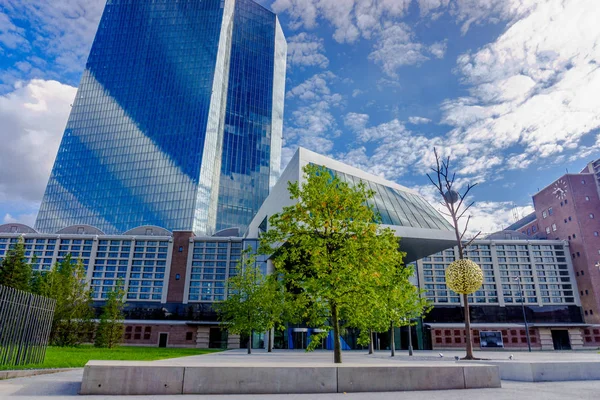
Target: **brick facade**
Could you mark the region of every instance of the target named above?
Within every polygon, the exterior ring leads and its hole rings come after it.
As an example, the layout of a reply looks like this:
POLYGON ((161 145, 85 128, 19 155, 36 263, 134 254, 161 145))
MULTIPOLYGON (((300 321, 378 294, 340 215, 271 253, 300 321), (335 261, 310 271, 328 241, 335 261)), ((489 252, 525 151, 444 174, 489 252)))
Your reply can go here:
MULTIPOLYGON (((504 347, 506 349, 527 349, 526 331, 523 327, 501 328, 491 326, 486 328, 472 329, 472 336, 475 349, 480 347, 480 331, 501 331, 504 347)), ((456 348, 464 348, 466 343, 465 329, 455 328, 440 328, 434 327, 431 331, 433 349, 456 348)), ((532 349, 541 349, 539 333, 538 329, 529 328, 532 349)))
POLYGON ((541 233, 549 239, 560 239, 569 241, 570 251, 582 305, 586 322, 595 324, 600 323, 600 270, 596 265, 600 260, 600 200, 594 174, 569 174, 565 175, 535 195, 533 197, 537 220, 541 233), (557 190, 558 186, 567 188, 564 197, 557 196, 557 190))
POLYGON ((181 232, 177 231, 173 233, 173 250, 172 259, 169 277, 167 302, 180 303, 184 302, 185 292, 185 285, 190 244, 190 239, 195 236, 193 232, 181 232))
POLYGON ((175 324, 171 325, 163 324, 150 324, 143 320, 138 323, 130 323, 125 325, 125 330, 123 344, 128 345, 159 346, 159 338, 161 333, 168 333, 167 343, 167 347, 196 347, 196 334, 197 328, 183 324, 175 324))

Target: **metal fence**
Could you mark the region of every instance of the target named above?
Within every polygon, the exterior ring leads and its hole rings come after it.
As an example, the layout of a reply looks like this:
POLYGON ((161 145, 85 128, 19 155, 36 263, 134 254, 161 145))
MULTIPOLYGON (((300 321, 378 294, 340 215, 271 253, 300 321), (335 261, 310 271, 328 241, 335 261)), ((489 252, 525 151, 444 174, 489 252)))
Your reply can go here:
POLYGON ((12 366, 44 363, 46 349, 51 329, 55 306, 55 300, 0 285, 0 366, 12 366))

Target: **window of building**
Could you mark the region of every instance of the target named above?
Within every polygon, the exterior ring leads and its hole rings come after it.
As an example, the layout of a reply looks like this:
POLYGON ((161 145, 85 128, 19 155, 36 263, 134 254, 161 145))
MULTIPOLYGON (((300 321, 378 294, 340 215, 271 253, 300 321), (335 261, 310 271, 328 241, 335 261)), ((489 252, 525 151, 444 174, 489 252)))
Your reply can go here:
POLYGON ((178 251, 181 252, 183 252, 183 246, 180 246, 178 251))
POLYGON ((586 182, 586 181, 582 179, 581 182, 584 186, 586 182))
POLYGON ((565 204, 561 201, 560 204, 561 207, 565 204))
POLYGON ((588 315, 588 311, 586 309, 585 311, 585 315, 587 316, 588 315))
POLYGON ((551 230, 550 227, 546 227, 546 233, 549 234, 550 234, 551 230))
POLYGON ((535 233, 537 232, 537 226, 533 225, 535 226, 532 226, 532 232, 535 233))
POLYGON ((551 206, 548 210, 548 214, 551 215, 553 215, 553 209, 551 206))
POLYGON ((186 340, 192 340, 193 338, 193 332, 186 332, 186 340))
POLYGON ((568 204, 568 200, 566 198, 564 201, 565 205, 568 204))
POLYGON ((593 315, 593 310, 588 311, 590 312, 590 315, 593 315))
POLYGON ((595 231, 594 234, 594 236, 598 237, 599 236, 599 232, 595 231))
POLYGON ((552 224, 552 230, 555 231, 557 230, 557 228, 556 224, 552 224))
POLYGON ((579 272, 577 270, 576 275, 577 276, 579 276, 579 272))
POLYGON ((589 294, 589 293, 587 289, 585 291, 586 296, 587 295, 589 294))
POLYGON ((576 234, 573 234, 573 239, 577 238, 576 237, 576 234))
POLYGON ((577 254, 577 257, 580 257, 580 252, 575 253, 577 254))
POLYGON ((588 201, 590 201, 590 197, 589 196, 585 196, 585 200, 588 201))
POLYGON ((581 271, 581 276, 584 276, 585 275, 584 271, 581 271))
POLYGON ((572 217, 570 215, 568 218, 568 221, 572 221, 572 217))
POLYGON ((564 219, 564 223, 567 223, 568 222, 567 219, 564 219))
POLYGON ((590 219, 594 219, 594 214, 592 213, 589 214, 590 219))
POLYGON ((527 230, 527 234, 528 236, 531 235, 531 228, 528 228, 527 230))
POLYGON ((544 210, 542 214, 544 219, 547 218, 547 212, 545 211, 544 210))

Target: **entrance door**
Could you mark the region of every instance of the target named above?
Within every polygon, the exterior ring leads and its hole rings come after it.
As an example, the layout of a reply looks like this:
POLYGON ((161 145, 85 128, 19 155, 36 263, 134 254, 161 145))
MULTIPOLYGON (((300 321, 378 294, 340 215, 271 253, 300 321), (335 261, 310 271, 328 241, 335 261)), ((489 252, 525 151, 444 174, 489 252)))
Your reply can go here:
POLYGON ((212 328, 211 326, 209 334, 209 348, 214 349, 227 349, 227 331, 223 330, 220 328, 212 328))
POLYGON ((571 350, 571 346, 569 336, 568 330, 551 330, 554 348, 556 350, 571 350))
POLYGON ((168 333, 160 333, 159 336, 159 347, 164 348, 168 347, 167 346, 168 338, 168 333))
POLYGON ((293 348, 296 349, 306 349, 307 345, 307 333, 308 332, 304 331, 295 330, 292 335, 293 339, 293 348))

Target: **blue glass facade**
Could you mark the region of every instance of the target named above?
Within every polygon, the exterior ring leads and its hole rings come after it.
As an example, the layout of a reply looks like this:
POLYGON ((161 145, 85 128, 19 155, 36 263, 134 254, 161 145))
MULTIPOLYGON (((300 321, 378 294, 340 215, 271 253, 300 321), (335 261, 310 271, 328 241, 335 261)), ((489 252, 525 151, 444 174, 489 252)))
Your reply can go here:
MULTIPOLYGON (((275 15, 261 6, 250 0, 237 0, 234 16, 234 31, 232 37, 231 61, 224 135, 218 207, 217 230, 240 227, 243 232, 269 193, 270 181, 274 171, 271 167, 280 163, 280 150, 272 147, 281 146, 281 128, 273 128, 273 114, 283 113, 283 88, 277 86, 274 75, 284 76, 285 64, 281 65, 281 60, 285 61, 285 42, 275 15), (279 64, 275 63, 278 54, 279 64)), ((281 119, 282 115, 276 117, 281 119)))
MULTIPOLYGON (((227 110, 239 110, 238 102, 247 103, 250 96, 262 97, 269 94, 273 98, 275 40, 278 24, 276 16, 249 0, 108 0, 72 109, 36 222, 36 229, 43 232, 55 232, 69 225, 88 224, 97 227, 106 233, 121 233, 138 226, 155 225, 171 230, 192 230, 199 234, 212 234, 217 228, 217 221, 239 221, 243 227, 253 215, 236 219, 230 210, 220 206, 221 202, 240 203, 237 199, 219 195, 220 179, 246 160, 255 160, 258 152, 251 148, 241 148, 231 140, 224 143, 227 110), (238 86, 235 82, 243 82, 249 89, 236 97, 238 86), (254 48, 253 57, 234 49, 254 48), (240 63, 233 60, 243 60, 246 69, 235 69, 240 63), (270 68, 271 75, 261 72, 265 67, 270 68), (267 53, 271 53, 270 62, 263 58, 267 53), (241 16, 246 10, 250 10, 246 19, 241 16)), ((255 130, 236 130, 236 135, 246 135, 243 144, 260 142, 262 153, 266 154, 266 182, 279 167, 271 164, 271 130, 265 129, 260 140, 255 130)), ((245 126, 260 121, 263 126, 273 127, 273 113, 263 113, 249 108, 243 112, 244 121, 236 119, 230 123, 245 126)), ((252 193, 259 205, 269 192, 258 182, 252 193)), ((275 133, 275 145, 281 146, 281 130, 275 133)), ((244 169, 241 175, 259 177, 244 169)))

